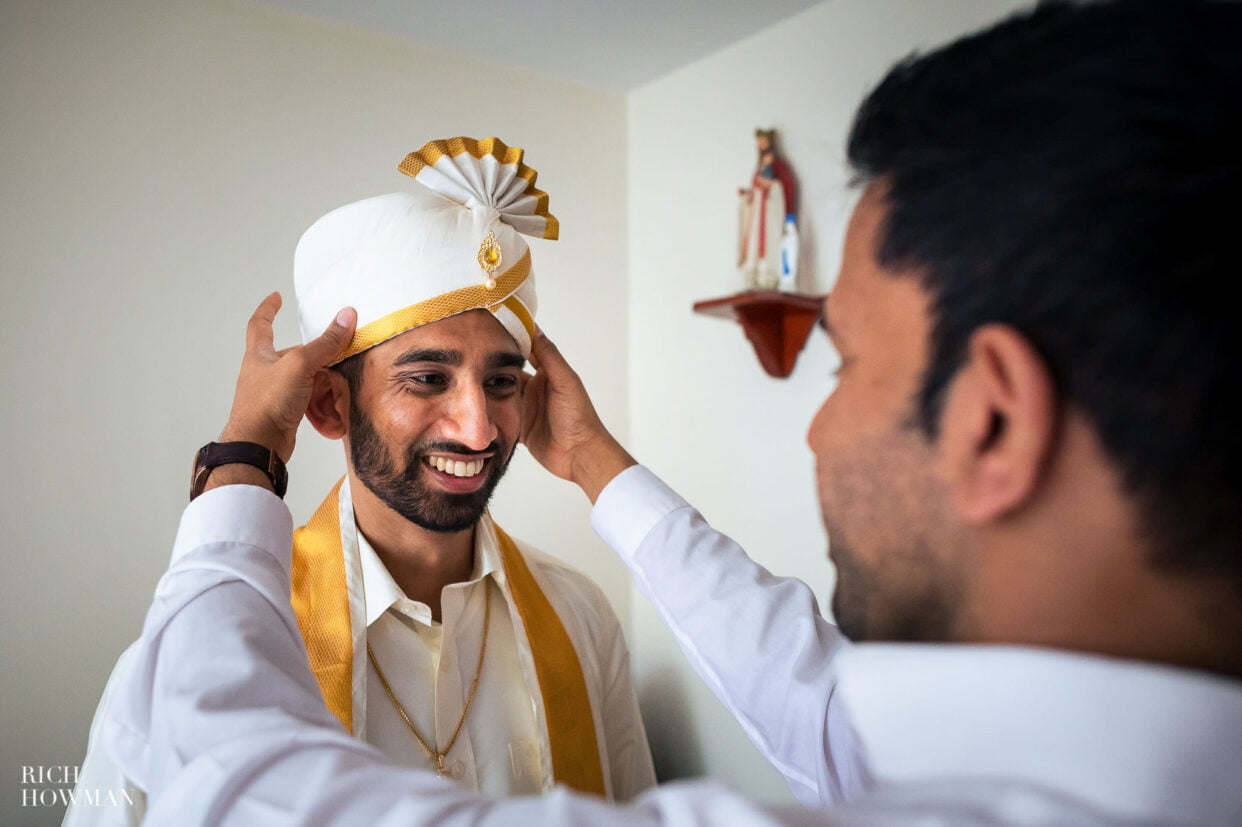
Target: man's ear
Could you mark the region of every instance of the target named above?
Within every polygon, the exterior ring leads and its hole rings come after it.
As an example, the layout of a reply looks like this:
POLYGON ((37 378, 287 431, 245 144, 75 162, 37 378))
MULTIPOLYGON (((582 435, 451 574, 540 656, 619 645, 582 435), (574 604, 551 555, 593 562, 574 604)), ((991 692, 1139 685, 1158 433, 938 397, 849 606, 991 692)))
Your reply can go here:
POLYGON ((1023 335, 1008 325, 988 324, 977 329, 970 339, 966 361, 952 383, 941 418, 941 442, 951 480, 953 503, 962 519, 975 524, 999 519, 1023 507, 1037 492, 1056 445, 1059 407, 1056 387, 1046 362, 1023 335))
POLYGON ((348 381, 338 372, 324 368, 315 373, 311 399, 305 415, 319 434, 330 439, 340 439, 346 434, 350 401, 350 391, 348 381))

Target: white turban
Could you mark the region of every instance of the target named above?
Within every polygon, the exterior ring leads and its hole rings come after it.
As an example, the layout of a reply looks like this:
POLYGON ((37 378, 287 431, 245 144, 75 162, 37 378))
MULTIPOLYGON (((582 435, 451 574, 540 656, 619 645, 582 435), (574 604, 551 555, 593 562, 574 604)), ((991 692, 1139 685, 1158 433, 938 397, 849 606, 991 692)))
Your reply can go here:
POLYGON ((431 142, 407 156, 397 168, 420 184, 413 192, 382 195, 343 206, 323 216, 304 233, 295 251, 294 276, 301 334, 305 343, 324 331, 342 307, 353 306, 358 312, 357 330, 342 360, 413 328, 473 309, 488 309, 515 339, 523 355, 529 357, 534 334, 535 290, 529 250, 522 234, 556 240, 560 224, 548 211, 546 194, 534 187, 537 173, 522 163, 523 151, 494 138, 479 140, 461 137, 431 142))

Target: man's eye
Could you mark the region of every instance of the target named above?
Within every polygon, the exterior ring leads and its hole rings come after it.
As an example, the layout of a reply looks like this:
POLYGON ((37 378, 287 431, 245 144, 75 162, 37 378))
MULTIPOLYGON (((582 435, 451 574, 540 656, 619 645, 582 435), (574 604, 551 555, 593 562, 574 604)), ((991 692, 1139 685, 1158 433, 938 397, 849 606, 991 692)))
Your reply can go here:
POLYGON ((488 385, 490 390, 505 391, 514 389, 520 384, 516 376, 504 375, 495 377, 489 381, 488 385))
POLYGON ((445 378, 439 374, 419 374, 406 377, 407 381, 415 386, 415 390, 425 390, 431 388, 439 388, 444 386, 445 382, 445 378))

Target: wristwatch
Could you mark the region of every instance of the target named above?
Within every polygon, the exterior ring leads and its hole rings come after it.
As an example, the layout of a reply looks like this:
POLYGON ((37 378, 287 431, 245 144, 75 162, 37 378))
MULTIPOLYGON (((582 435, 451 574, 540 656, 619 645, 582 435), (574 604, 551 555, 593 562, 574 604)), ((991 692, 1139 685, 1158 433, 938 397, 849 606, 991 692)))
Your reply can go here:
POLYGON ((275 451, 256 443, 239 441, 222 443, 211 442, 200 448, 196 455, 192 472, 190 496, 191 502, 203 492, 212 469, 221 465, 237 463, 249 464, 264 471, 268 475, 277 496, 283 499, 287 489, 288 478, 286 466, 275 451))

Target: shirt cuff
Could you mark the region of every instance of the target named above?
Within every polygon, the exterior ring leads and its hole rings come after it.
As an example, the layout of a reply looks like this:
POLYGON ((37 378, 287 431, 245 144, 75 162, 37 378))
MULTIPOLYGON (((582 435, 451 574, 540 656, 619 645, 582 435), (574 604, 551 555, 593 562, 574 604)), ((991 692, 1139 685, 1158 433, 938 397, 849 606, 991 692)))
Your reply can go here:
POLYGON ((218 487, 203 493, 187 506, 183 513, 172 552, 170 565, 197 548, 215 543, 237 543, 260 547, 276 558, 287 573, 290 567, 293 528, 291 515, 285 503, 272 492, 264 487, 240 484, 232 484, 218 487))
POLYGON ((690 505, 646 467, 635 465, 618 474, 601 492, 591 513, 591 524, 596 533, 625 560, 631 560, 648 533, 669 514, 690 505))

